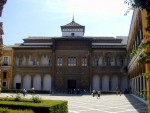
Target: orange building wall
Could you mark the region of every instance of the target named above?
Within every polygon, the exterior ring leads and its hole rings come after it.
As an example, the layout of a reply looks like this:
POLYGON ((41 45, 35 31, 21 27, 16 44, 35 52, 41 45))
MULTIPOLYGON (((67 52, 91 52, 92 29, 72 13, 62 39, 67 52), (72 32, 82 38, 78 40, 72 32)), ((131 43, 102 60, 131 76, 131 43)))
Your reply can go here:
POLYGON ((2 82, 5 81, 7 81, 7 87, 2 87, 2 89, 12 89, 12 62, 13 64, 12 60, 13 56, 12 55, 12 48, 8 47, 10 48, 6 47, 4 47, 3 52, 3 59, 5 57, 9 57, 9 59, 8 66, 3 65, 3 62, 2 65, 2 82), (7 72, 6 76, 7 75, 6 79, 3 78, 4 74, 3 76, 4 72, 7 72))

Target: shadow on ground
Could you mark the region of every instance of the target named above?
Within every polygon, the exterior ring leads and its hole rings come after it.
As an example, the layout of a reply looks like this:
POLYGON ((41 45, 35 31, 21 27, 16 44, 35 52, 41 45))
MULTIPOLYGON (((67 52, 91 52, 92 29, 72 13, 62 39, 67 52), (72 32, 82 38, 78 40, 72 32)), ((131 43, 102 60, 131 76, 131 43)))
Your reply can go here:
POLYGON ((126 94, 125 96, 127 99, 131 104, 138 112, 139 113, 147 113, 147 105, 134 97, 135 96, 129 95, 131 94, 126 94))

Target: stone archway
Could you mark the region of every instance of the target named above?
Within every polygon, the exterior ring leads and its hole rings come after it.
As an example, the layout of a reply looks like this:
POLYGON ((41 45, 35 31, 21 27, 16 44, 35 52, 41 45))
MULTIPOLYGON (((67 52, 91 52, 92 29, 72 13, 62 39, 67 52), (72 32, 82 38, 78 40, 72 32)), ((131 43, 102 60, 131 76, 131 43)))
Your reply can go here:
POLYGON ((121 79, 121 88, 123 91, 128 88, 128 77, 127 76, 123 76, 121 79))
POLYGON ((33 86, 35 89, 36 90, 41 90, 41 76, 39 75, 35 75, 33 79, 33 86))
POLYGON ((19 75, 15 75, 14 78, 13 87, 16 89, 21 89, 21 75, 17 74, 19 75))
POLYGON ((105 91, 109 91, 109 77, 110 76, 106 75, 102 77, 102 90, 105 91))
POLYGON ((100 77, 98 75, 94 75, 93 78, 93 89, 95 90, 99 90, 100 88, 100 77))
POLYGON ((114 91, 115 91, 118 86, 118 77, 115 75, 116 76, 112 76, 111 81, 111 90, 114 91))
POLYGON ((51 79, 51 75, 45 75, 43 78, 43 90, 47 90, 51 91, 51 86, 52 82, 51 79))
POLYGON ((31 76, 30 75, 26 75, 25 77, 24 75, 23 84, 23 88, 27 89, 28 90, 32 89, 31 88, 31 76))

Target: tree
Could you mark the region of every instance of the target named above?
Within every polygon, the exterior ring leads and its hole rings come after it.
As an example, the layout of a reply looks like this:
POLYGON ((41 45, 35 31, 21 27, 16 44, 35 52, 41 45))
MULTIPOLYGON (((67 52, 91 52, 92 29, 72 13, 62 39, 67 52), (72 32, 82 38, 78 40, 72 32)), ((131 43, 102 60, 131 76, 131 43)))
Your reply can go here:
MULTIPOLYGON (((134 8, 139 8, 141 10, 146 10, 147 14, 147 18, 146 16, 147 22, 147 27, 145 28, 146 32, 149 32, 150 34, 150 0, 125 0, 125 3, 129 5, 127 6, 129 6, 127 11, 126 11, 125 15, 131 10, 136 9, 134 8)), ((150 48, 150 36, 144 36, 144 37, 147 41, 143 43, 136 49, 132 51, 131 56, 135 56, 137 54, 142 50, 145 49, 143 50, 150 48)), ((144 51, 144 53, 140 56, 139 63, 150 63, 149 56, 150 58, 150 51, 144 51)))
POLYGON ((147 19, 147 27, 144 29, 149 32, 150 32, 150 0, 125 0, 125 3, 129 5, 127 6, 129 6, 127 12, 126 10, 126 15, 129 11, 130 10, 136 8, 140 8, 141 10, 145 9, 147 12, 147 16, 148 14, 147 19))

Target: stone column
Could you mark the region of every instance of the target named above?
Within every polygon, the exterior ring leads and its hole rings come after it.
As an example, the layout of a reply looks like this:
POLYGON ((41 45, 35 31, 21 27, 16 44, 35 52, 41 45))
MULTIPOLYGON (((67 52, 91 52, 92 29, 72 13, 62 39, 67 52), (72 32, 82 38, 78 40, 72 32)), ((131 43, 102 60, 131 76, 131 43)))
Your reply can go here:
POLYGON ((52 93, 55 93, 55 77, 56 71, 55 73, 56 69, 55 70, 56 66, 56 55, 54 51, 52 54, 52 87, 51 85, 52 89, 52 93))
POLYGON ((109 91, 111 91, 111 84, 112 80, 111 82, 111 77, 109 75, 109 91))
POLYGON ((133 94, 135 94, 135 78, 133 78, 133 94))
POLYGON ((92 66, 92 56, 91 51, 88 56, 88 60, 89 58, 88 63, 88 65, 89 69, 88 67, 89 71, 89 81, 90 85, 89 83, 90 88, 89 86, 90 92, 92 92, 93 84, 93 79, 92 66))
POLYGON ((139 96, 139 82, 140 84, 139 80, 139 76, 137 76, 137 92, 139 96))
POLYGON ((8 75, 7 76, 7 89, 11 88, 10 87, 10 71, 7 71, 8 75))
POLYGON ((41 77, 41 90, 43 90, 43 80, 44 76, 43 78, 44 74, 42 74, 41 77))
POLYGON ((23 83, 24 75, 21 75, 21 89, 23 89, 23 83))
POLYGON ((131 79, 131 85, 132 83, 131 88, 131 92, 134 93, 134 78, 131 79))
POLYGON ((118 80, 118 87, 121 88, 121 77, 119 75, 118 80))
POLYGON ((144 74, 142 74, 143 78, 143 88, 145 91, 146 87, 145 78, 144 74))
POLYGON ((102 76, 100 76, 100 90, 102 90, 102 76))
POLYGON ((39 55, 38 59, 39 63, 39 66, 42 66, 42 60, 41 59, 42 55, 39 55))
POLYGON ((115 62, 115 66, 117 66, 117 60, 115 56, 114 60, 115 62))
POLYGON ((31 88, 35 87, 33 85, 33 75, 31 75, 31 88))
POLYGON ((140 74, 140 93, 142 90, 142 76, 140 74))
POLYGON ((28 66, 29 64, 29 56, 24 57, 26 58, 26 62, 25 65, 28 66))
POLYGON ((136 87, 137 81, 135 76, 135 89, 134 93, 136 94, 137 86, 136 87))

